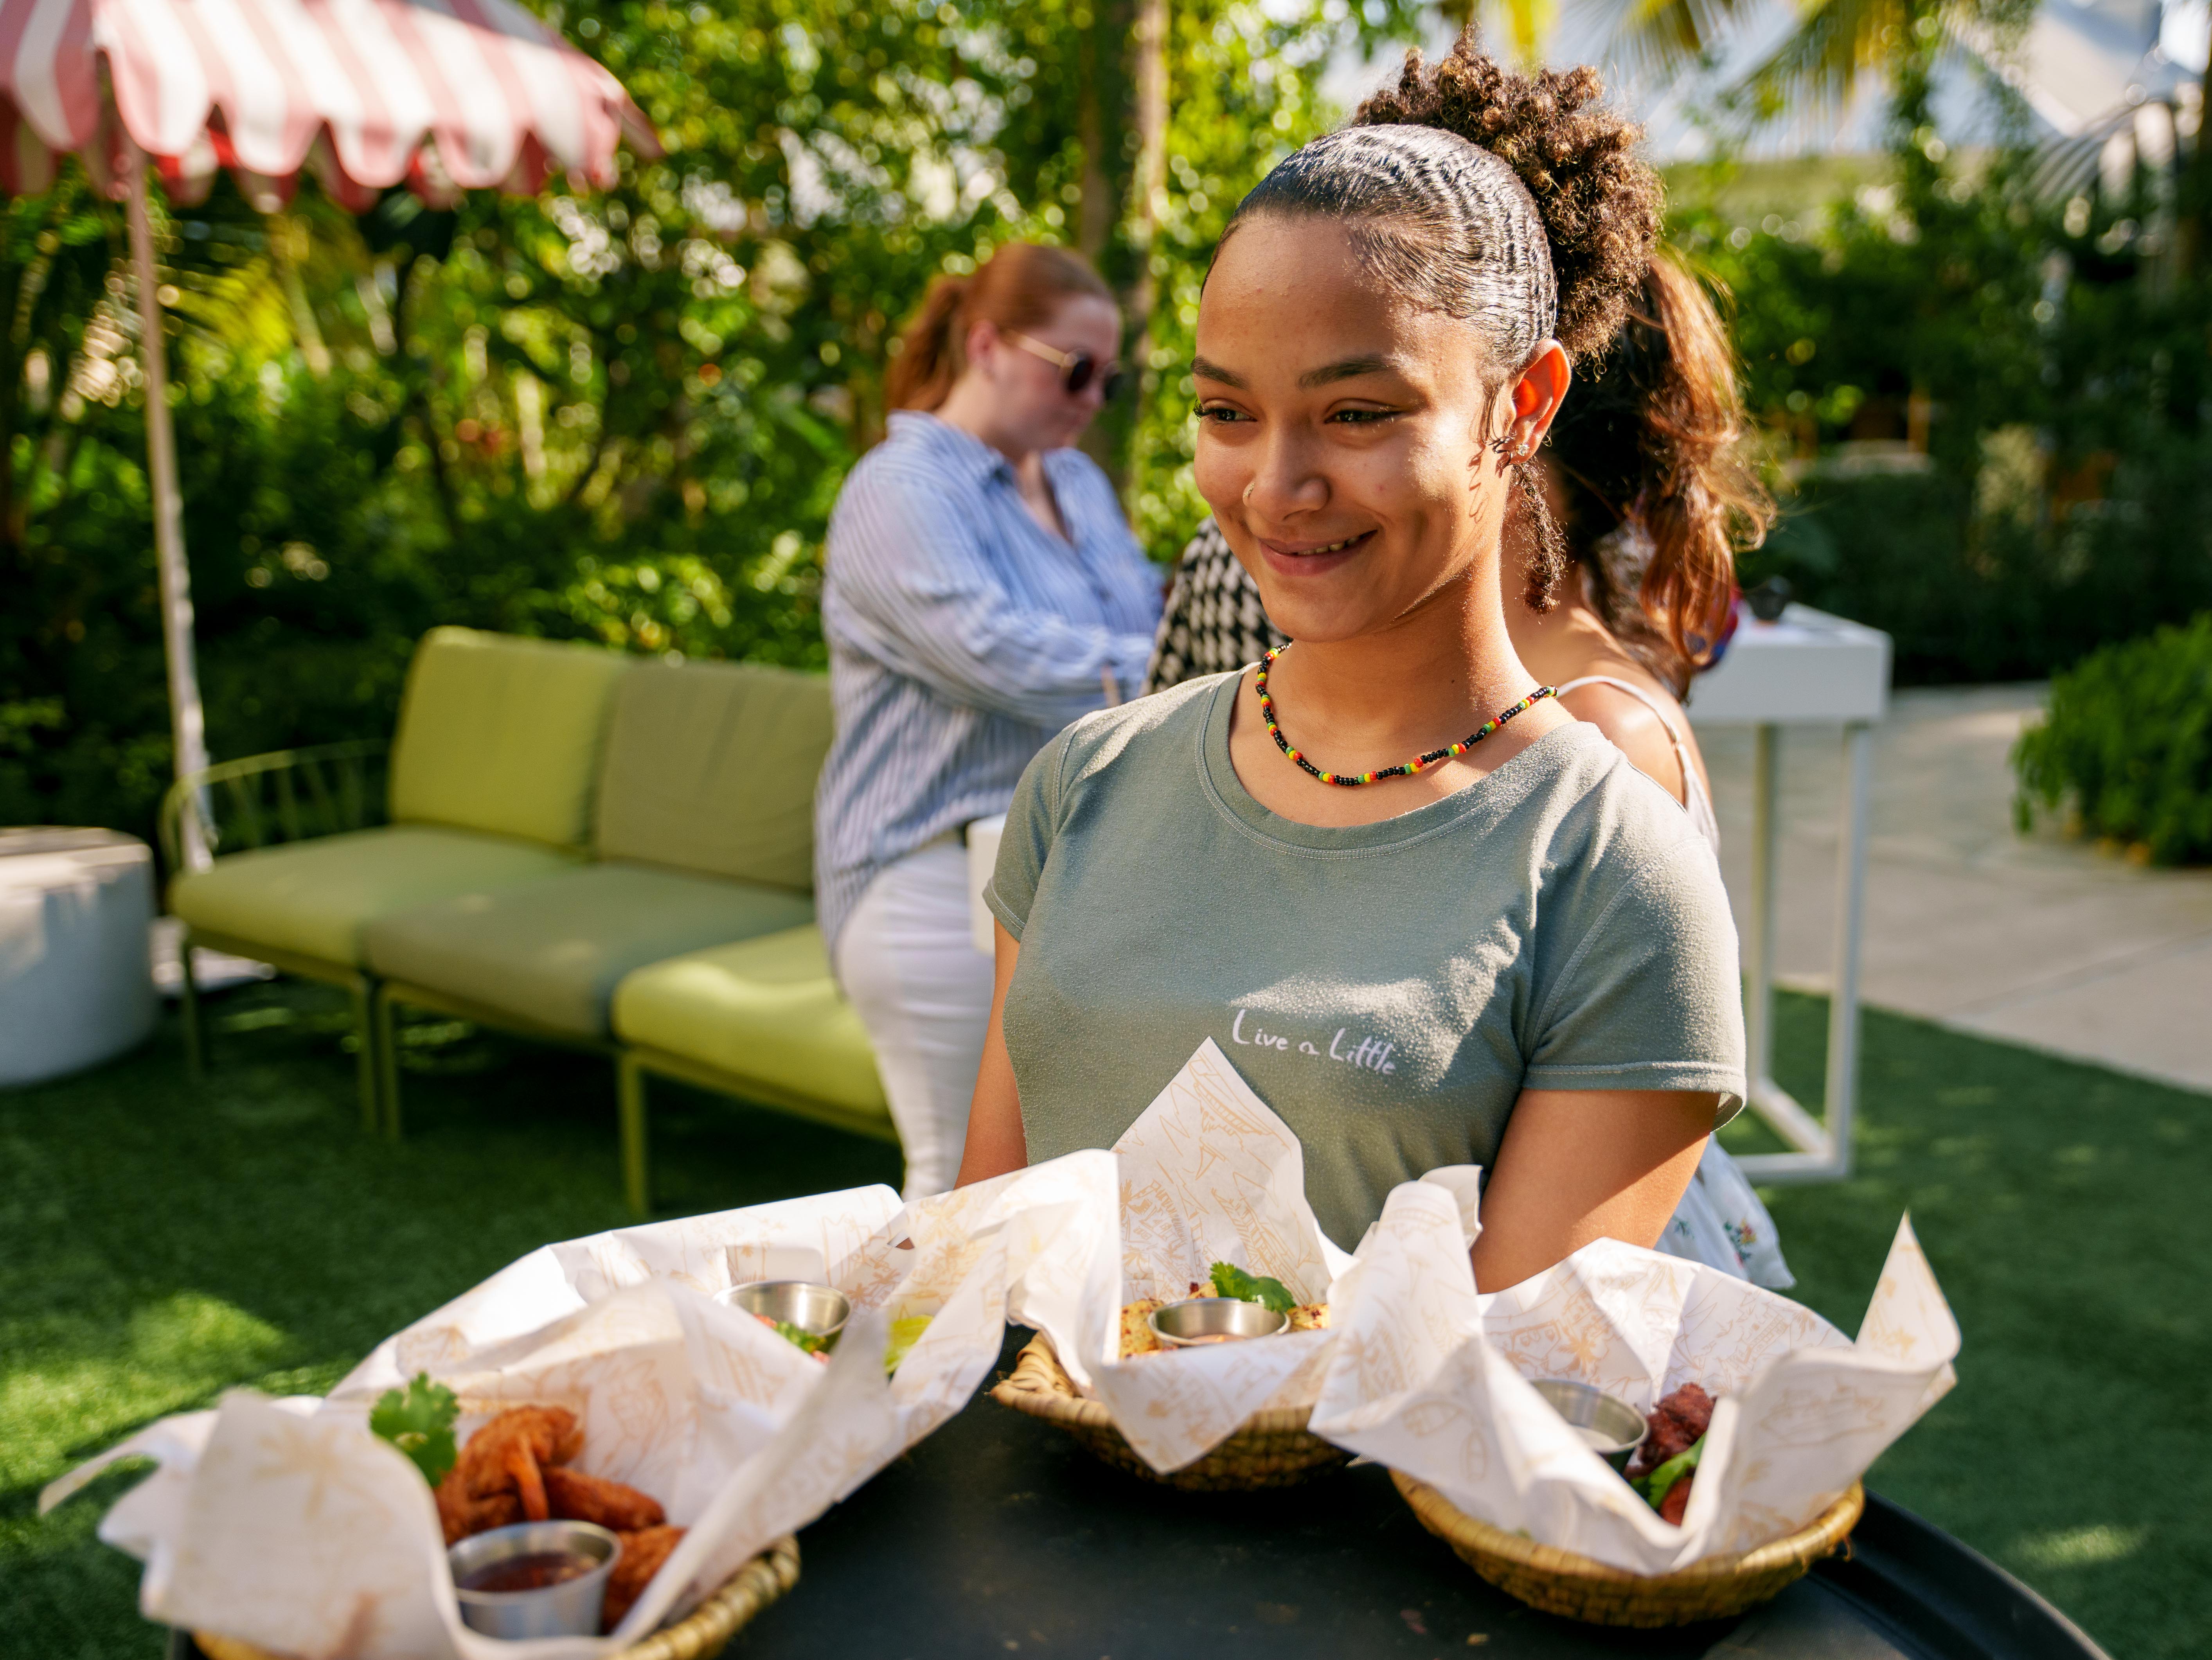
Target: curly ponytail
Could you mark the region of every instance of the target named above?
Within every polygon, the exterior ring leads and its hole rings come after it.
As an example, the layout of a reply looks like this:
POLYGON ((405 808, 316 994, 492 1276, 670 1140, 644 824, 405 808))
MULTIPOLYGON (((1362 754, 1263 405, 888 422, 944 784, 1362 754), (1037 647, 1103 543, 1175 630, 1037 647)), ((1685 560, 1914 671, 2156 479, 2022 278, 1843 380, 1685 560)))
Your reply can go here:
POLYGON ((971 276, 940 276, 932 282, 919 309, 902 331, 886 376, 885 392, 889 409, 933 410, 941 405, 965 367, 965 341, 978 322, 990 322, 1003 330, 1026 331, 1046 326, 1064 299, 1080 294, 1113 301, 1113 292, 1079 253, 1049 245, 1009 243, 998 249, 971 276))
POLYGON ((1735 551, 1759 545, 1773 516, 1773 504, 1749 463, 1735 362, 1724 324, 1698 279, 1670 251, 1661 250, 1646 267, 1638 299, 1601 361, 1601 374, 1569 397, 1550 433, 1548 455, 1565 500, 1567 533, 1589 573, 1595 602, 1608 627, 1653 674, 1680 696, 1720 636, 1733 598, 1735 551))
POLYGON ((1656 173, 1633 154, 1642 130, 1633 121, 1601 104, 1602 81, 1589 65, 1526 76, 1507 70, 1485 54, 1471 27, 1444 58, 1429 65, 1418 50, 1409 51, 1396 86, 1370 95, 1353 115, 1353 127, 1414 126, 1455 134, 1504 161, 1524 187, 1541 221, 1557 295, 1553 335, 1578 367, 1603 348, 1629 309, 1656 243, 1663 215, 1664 187, 1656 173))
POLYGON ((953 336, 954 324, 969 290, 971 278, 942 274, 931 282, 921 306, 902 331, 885 378, 885 397, 888 408, 933 409, 941 404, 957 377, 959 367, 953 336))

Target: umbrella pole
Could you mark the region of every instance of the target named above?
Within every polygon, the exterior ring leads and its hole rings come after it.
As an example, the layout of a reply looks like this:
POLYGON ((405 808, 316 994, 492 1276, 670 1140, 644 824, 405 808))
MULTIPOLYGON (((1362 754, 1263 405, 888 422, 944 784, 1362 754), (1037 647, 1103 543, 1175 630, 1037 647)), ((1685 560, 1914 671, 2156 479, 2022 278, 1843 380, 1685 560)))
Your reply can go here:
MULTIPOLYGON (((180 780, 208 769, 204 713, 197 676, 189 573, 185 555, 173 421, 168 398, 166 347, 145 194, 148 186, 144 154, 134 143, 127 147, 125 205, 141 328, 140 348, 145 381, 145 414, 159 587, 172 718, 175 768, 180 780)), ((202 809, 179 814, 179 853, 185 869, 204 869, 210 862, 202 809)))

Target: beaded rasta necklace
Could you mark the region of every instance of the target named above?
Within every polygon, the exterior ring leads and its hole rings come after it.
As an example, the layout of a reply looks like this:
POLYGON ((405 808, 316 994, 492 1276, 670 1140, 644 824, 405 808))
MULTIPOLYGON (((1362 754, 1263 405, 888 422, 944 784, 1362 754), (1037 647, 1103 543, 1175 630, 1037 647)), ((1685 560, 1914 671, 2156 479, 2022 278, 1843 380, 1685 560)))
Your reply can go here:
POLYGON ((1281 752, 1299 767, 1324 784, 1354 788, 1393 777, 1414 775, 1443 760, 1462 754, 1540 700, 1556 695, 1557 688, 1543 685, 1499 713, 1461 742, 1430 752, 1395 766, 1353 775, 1340 774, 1320 769, 1290 743, 1281 731, 1268 688, 1269 665, 1288 648, 1280 646, 1269 650, 1258 666, 1255 687, 1267 729, 1281 752))

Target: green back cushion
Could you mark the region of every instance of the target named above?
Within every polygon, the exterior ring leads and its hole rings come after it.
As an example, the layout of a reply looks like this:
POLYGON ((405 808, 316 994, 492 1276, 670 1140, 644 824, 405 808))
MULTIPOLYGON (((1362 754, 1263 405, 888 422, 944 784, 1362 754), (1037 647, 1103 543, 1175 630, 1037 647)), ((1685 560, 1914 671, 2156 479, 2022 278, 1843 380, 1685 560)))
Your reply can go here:
POLYGON ((827 677, 757 664, 644 663, 631 669, 617 692, 597 799, 595 849, 601 858, 634 860, 803 891, 811 889, 812 807, 816 780, 831 741, 832 720, 827 677))
POLYGON ((391 810, 394 821, 435 823, 521 838, 561 847, 582 847, 589 824, 589 803, 611 694, 627 666, 621 655, 594 646, 547 642, 443 627, 427 633, 414 656, 403 703, 391 771, 391 810))

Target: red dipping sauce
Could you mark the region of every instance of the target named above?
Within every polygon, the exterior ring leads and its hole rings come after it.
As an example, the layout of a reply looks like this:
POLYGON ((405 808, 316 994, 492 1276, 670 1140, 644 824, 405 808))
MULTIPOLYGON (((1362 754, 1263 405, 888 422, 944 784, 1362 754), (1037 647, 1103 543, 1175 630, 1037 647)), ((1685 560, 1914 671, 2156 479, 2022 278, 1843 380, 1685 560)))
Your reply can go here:
POLYGON ((506 1593, 539 1590, 585 1576, 599 1566, 594 1559, 568 1550, 528 1553, 507 1557, 484 1566, 457 1581, 459 1589, 476 1592, 506 1593))

